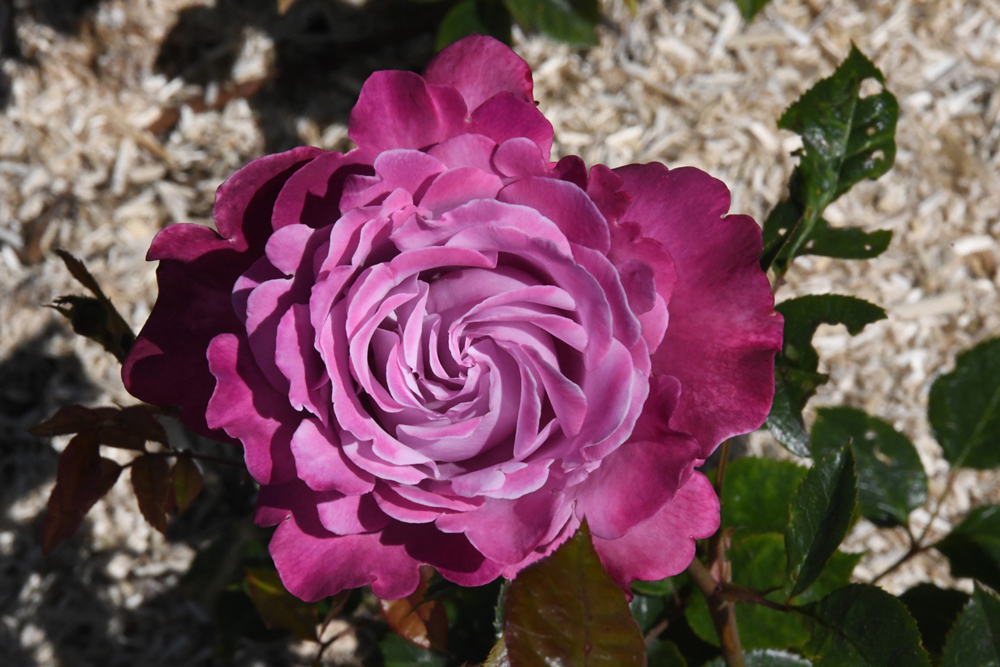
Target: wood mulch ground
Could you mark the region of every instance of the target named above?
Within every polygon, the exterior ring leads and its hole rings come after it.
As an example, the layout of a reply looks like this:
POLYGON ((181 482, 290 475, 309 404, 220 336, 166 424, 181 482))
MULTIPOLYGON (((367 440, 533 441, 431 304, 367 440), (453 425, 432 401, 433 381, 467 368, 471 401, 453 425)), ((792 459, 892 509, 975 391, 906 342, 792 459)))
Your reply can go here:
MULTIPOLYGON (((375 0, 359 7, 318 0, 301 0, 282 18, 269 0, 79 0, 20 0, 0 5, 0 630, 0 663, 7 665, 213 665, 213 630, 203 609, 173 592, 214 520, 206 514, 173 529, 167 540, 142 521, 124 478, 91 513, 80 535, 43 560, 37 543, 40 517, 65 438, 43 443, 23 431, 67 402, 128 404, 115 361, 95 345, 72 335, 46 302, 80 290, 51 251, 60 246, 82 257, 133 326, 141 327, 155 298, 154 267, 142 259, 154 232, 175 221, 209 224, 214 190, 235 169, 255 157, 303 143, 341 150, 347 147, 345 118, 366 76, 375 69, 419 67, 431 53, 434 5, 375 0)), ((775 0, 754 23, 745 26, 731 2, 642 1, 634 18, 619 2, 607 3, 600 45, 586 52, 517 33, 515 49, 533 65, 539 105, 556 128, 556 155, 579 154, 590 164, 657 161, 703 168, 727 183, 733 194, 732 210, 761 220, 782 195, 798 140, 774 124, 783 109, 845 57, 852 41, 881 68, 900 103, 897 166, 879 181, 862 183, 826 211, 831 223, 894 231, 891 249, 868 263, 800 257, 776 297, 833 292, 860 296, 886 307, 889 317, 851 338, 842 327, 822 326, 814 342, 830 379, 812 405, 852 405, 887 420, 913 438, 930 475, 932 499, 943 490, 946 469, 925 418, 928 389, 935 376, 951 368, 958 352, 1000 331, 1000 3, 935 0, 775 0)), ((974 505, 1000 500, 1000 476, 963 471, 931 532, 941 535, 974 505)), ((906 549, 904 535, 860 522, 846 548, 868 552, 854 576, 867 581, 906 549)), ((946 563, 929 552, 883 581, 893 593, 926 580, 968 588, 970 582, 950 580, 946 563)), ((247 642, 238 647, 236 665, 308 664, 309 649, 296 645, 265 646, 247 642)), ((347 636, 328 657, 350 665, 355 643, 347 636)), ((781 454, 765 433, 750 438, 755 453, 781 454)), ((931 515, 923 509, 913 515, 913 530, 921 530, 931 515)))

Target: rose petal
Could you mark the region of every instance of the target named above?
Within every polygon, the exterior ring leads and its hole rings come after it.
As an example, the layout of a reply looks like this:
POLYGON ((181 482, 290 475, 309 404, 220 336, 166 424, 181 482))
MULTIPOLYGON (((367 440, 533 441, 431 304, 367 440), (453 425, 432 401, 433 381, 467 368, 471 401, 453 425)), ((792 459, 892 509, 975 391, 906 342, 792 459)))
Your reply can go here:
POLYGON ((297 476, 315 491, 337 491, 346 495, 360 495, 373 491, 375 484, 375 477, 357 467, 342 451, 339 440, 333 432, 314 419, 304 419, 296 430, 290 442, 290 446, 295 462, 297 476))
POLYGON ((569 241, 607 254, 611 247, 610 234, 607 223, 597 208, 584 191, 570 183, 549 178, 529 177, 510 184, 500 191, 498 199, 503 202, 528 206, 554 222, 566 236, 569 241))
POLYGON ((473 35, 443 49, 430 63, 424 73, 424 77, 429 83, 450 85, 460 91, 469 110, 477 109, 485 100, 505 91, 527 102, 533 102, 531 70, 527 63, 501 42, 491 37, 480 35, 473 35))
POLYGON ((348 135, 366 155, 374 156, 383 151, 397 148, 422 149, 464 132, 467 107, 460 93, 450 86, 429 84, 416 73, 401 71, 380 71, 372 74, 363 85, 359 98, 350 115, 348 135))
POLYGON ((295 464, 290 447, 290 441, 302 418, 288 405, 287 398, 274 390, 256 365, 246 340, 232 334, 221 334, 212 340, 207 350, 208 366, 218 382, 206 408, 206 421, 210 428, 223 430, 231 437, 243 442, 245 460, 250 473, 260 484, 277 484, 295 478, 295 464))
POLYGON ((655 581, 678 574, 686 569, 695 555, 695 540, 708 538, 719 529, 721 506, 708 478, 696 471, 684 486, 652 517, 634 527, 621 538, 609 540, 593 536, 593 543, 601 560, 611 577, 628 593, 632 580, 655 581))
POLYGON ((702 447, 702 457, 707 457, 723 439, 751 431, 762 425, 770 409, 774 386, 773 373, 774 357, 782 342, 782 319, 773 312, 773 298, 768 280, 758 265, 762 242, 760 229, 749 216, 724 216, 730 205, 729 192, 721 182, 694 168, 668 169, 658 164, 628 166, 616 170, 633 198, 625 219, 641 225, 643 235, 663 243, 675 263, 678 278, 669 302, 670 322, 663 341, 652 358, 654 372, 677 376, 684 389, 670 425, 675 429, 695 435, 702 447))
POLYGON ((553 135, 552 125, 531 102, 519 98, 509 93, 500 93, 489 99, 473 111, 470 117, 467 131, 487 136, 498 144, 517 137, 524 137, 534 142, 541 151, 544 160, 548 160, 551 150, 553 135))

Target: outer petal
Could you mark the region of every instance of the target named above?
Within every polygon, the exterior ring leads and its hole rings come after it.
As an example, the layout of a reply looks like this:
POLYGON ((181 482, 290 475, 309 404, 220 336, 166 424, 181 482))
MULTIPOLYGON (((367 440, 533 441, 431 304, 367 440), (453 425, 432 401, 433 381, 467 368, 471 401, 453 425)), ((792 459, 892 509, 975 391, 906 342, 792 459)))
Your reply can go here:
POLYGON ((757 265, 762 245, 760 229, 749 216, 724 216, 731 201, 723 183, 694 168, 682 168, 670 171, 658 164, 628 166, 617 170, 633 200, 623 220, 640 224, 644 235, 663 243, 675 263, 677 278, 669 304, 670 319, 665 338, 652 357, 653 371, 678 377, 684 389, 669 425, 674 429, 695 435, 702 447, 702 456, 707 457, 724 438, 754 430, 762 424, 773 400, 773 360, 782 343, 782 319, 773 311, 773 300, 767 278, 757 265))
POLYGON ((383 534, 383 544, 393 544, 399 542, 405 545, 407 553, 416 560, 433 566, 447 579, 462 586, 479 586, 494 580, 502 572, 502 565, 483 556, 464 535, 443 533, 431 524, 410 524, 395 522, 387 527, 383 534))
POLYGON ((428 66, 423 75, 428 82, 453 86, 461 93, 469 110, 474 110, 492 96, 502 92, 508 92, 528 102, 532 102, 532 74, 528 64, 503 43, 491 37, 479 35, 473 35, 451 45, 440 52, 428 66))
POLYGON ((491 98, 474 110, 470 117, 467 131, 487 136, 498 144, 517 137, 524 137, 533 141, 541 151, 544 160, 548 160, 553 140, 553 126, 533 104, 508 93, 501 93, 491 98))
POLYGON ((618 539, 636 525, 656 514, 688 479, 700 454, 700 448, 693 438, 680 434, 670 434, 654 441, 628 442, 603 460, 600 467, 588 477, 583 491, 577 501, 576 515, 587 520, 594 535, 608 539, 618 539))
POLYGON ((718 529, 720 522, 720 504, 708 479, 699 472, 695 472, 689 480, 657 514, 633 528, 621 538, 608 540, 593 536, 594 545, 602 562, 612 577, 628 592, 633 580, 654 581, 678 574, 689 565, 695 553, 695 540, 709 537, 718 529))
POLYGON ((384 532, 337 536, 323 529, 316 517, 302 518, 296 515, 280 524, 270 542, 269 550, 286 589, 305 601, 312 602, 336 594, 342 590, 371 584, 374 595, 386 599, 397 599, 411 594, 420 582, 419 562, 409 555, 402 543, 383 543, 384 532))
POLYGON ((372 156, 380 152, 395 148, 422 149, 441 142, 465 131, 466 106, 460 94, 453 87, 428 84, 420 76, 411 72, 395 71, 380 71, 373 74, 364 84, 357 103, 350 114, 349 135, 365 155, 372 156))
POLYGON ((214 216, 219 233, 197 225, 173 225, 159 232, 146 256, 150 261, 161 260, 157 272, 159 297, 122 368, 123 383, 131 394, 151 404, 180 406, 182 422, 196 432, 218 440, 234 442, 221 431, 210 429, 205 422, 205 410, 215 385, 205 354, 209 343, 217 334, 240 331, 242 327, 232 308, 232 288, 238 277, 263 255, 264 246, 271 233, 271 211, 281 189, 293 173, 322 151, 311 148, 300 148, 256 160, 237 172, 218 189, 214 216))
POLYGON ((274 390, 254 362, 252 354, 246 341, 232 334, 223 334, 212 340, 207 353, 210 370, 218 382, 205 411, 209 427, 222 429, 230 436, 242 441, 248 471, 260 484, 276 484, 295 478, 295 463, 289 443, 302 418, 289 406, 287 398, 274 390))

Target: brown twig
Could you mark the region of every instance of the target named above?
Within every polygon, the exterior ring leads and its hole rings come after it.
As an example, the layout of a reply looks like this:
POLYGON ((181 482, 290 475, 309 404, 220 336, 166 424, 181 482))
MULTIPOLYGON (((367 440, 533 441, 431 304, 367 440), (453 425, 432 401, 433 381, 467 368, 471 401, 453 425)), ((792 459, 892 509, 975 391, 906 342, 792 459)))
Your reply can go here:
POLYGON ((696 557, 687 570, 690 577, 706 597, 711 615, 719 640, 725 662, 727 667, 746 667, 741 646, 736 620, 734 603, 725 599, 721 594, 725 587, 715 580, 707 568, 696 557))

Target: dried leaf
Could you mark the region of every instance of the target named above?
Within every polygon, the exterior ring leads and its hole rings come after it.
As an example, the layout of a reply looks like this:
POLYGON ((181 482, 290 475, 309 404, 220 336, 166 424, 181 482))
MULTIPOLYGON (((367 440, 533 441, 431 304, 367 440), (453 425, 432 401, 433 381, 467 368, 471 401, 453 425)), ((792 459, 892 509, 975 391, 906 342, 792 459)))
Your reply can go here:
POLYGON ((408 597, 396 600, 380 600, 381 606, 386 622, 396 633, 419 647, 444 652, 447 643, 448 620, 444 605, 440 601, 425 599, 433 571, 425 567, 421 573, 423 578, 417 589, 408 597))

